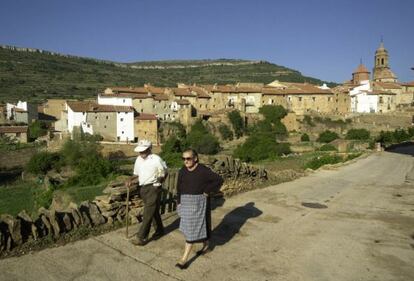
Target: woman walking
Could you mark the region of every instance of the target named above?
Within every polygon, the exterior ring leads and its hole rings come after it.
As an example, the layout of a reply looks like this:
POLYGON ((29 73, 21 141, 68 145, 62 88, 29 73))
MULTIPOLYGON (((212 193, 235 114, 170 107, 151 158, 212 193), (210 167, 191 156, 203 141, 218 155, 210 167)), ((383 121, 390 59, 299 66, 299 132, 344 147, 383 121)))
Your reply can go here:
POLYGON ((176 265, 179 269, 184 269, 188 267, 187 261, 194 243, 203 243, 203 249, 198 253, 208 250, 208 243, 211 233, 211 211, 209 193, 218 192, 224 180, 209 168, 204 165, 199 163, 198 155, 196 151, 191 148, 183 152, 182 158, 185 166, 181 168, 178 175, 178 183, 177 187, 178 197, 178 201, 177 210, 180 217, 180 231, 184 234, 186 241, 183 256, 176 265))

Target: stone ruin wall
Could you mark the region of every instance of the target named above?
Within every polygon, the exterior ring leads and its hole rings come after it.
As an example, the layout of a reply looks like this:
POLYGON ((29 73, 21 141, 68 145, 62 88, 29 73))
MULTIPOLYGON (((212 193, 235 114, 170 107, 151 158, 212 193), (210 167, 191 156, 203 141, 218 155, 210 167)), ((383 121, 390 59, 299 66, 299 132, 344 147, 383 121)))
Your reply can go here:
MULTIPOLYGON (((0 215, 0 254, 4 254, 29 241, 35 241, 45 237, 52 237, 56 239, 62 235, 73 231, 81 227, 96 227, 107 224, 111 225, 115 222, 125 222, 127 213, 131 222, 136 224, 137 216, 141 214, 143 207, 143 201, 138 197, 139 192, 137 183, 130 187, 129 194, 123 180, 119 180, 109 183, 102 195, 98 196, 92 201, 85 201, 79 204, 71 203, 67 209, 59 210, 40 208, 37 217, 33 219, 25 210, 21 211, 16 217, 6 214, 0 215)), ((229 196, 244 191, 254 189, 262 183, 266 182, 268 178, 267 171, 263 168, 247 164, 231 157, 223 157, 206 164, 222 176, 225 180, 220 192, 217 196, 229 196)), ((163 185, 161 214, 174 212, 176 208, 175 200, 178 171, 171 171, 163 185)))

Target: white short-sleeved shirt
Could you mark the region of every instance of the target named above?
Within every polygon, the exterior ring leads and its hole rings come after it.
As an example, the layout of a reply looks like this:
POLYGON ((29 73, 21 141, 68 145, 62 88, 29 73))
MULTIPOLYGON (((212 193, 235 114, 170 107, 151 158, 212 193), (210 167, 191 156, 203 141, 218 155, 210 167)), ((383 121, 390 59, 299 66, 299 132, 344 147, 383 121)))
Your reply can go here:
POLYGON ((139 155, 135 161, 133 174, 139 176, 139 185, 153 184, 157 186, 162 184, 157 181, 157 177, 164 177, 167 172, 167 168, 166 164, 158 155, 154 154, 150 154, 144 159, 139 155))

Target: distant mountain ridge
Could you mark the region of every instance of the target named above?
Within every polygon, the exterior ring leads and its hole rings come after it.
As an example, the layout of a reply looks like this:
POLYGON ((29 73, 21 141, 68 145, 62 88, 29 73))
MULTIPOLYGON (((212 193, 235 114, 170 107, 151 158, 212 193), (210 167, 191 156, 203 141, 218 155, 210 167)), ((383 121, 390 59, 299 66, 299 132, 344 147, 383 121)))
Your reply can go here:
POLYGON ((311 77, 304 76, 298 71, 264 61, 256 61, 232 59, 177 60, 133 62, 129 64, 63 54, 32 48, 28 48, 0 45, 0 102, 13 101, 20 99, 40 101, 49 98, 69 98, 82 99, 95 97, 97 93, 110 86, 140 86, 147 82, 157 86, 174 87, 177 83, 198 84, 234 84, 240 82, 270 83, 275 80, 294 82, 307 82, 315 84, 330 83, 311 77))

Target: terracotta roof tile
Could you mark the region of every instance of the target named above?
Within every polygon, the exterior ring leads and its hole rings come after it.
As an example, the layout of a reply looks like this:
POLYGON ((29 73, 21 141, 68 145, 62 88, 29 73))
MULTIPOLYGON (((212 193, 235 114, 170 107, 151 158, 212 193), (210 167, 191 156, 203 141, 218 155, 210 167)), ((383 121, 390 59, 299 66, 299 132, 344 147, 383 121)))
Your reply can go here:
POLYGON ((155 114, 143 113, 139 113, 139 115, 135 117, 135 120, 157 120, 157 118, 155 114))
POLYGON ((361 63, 353 73, 370 73, 370 71, 362 64, 361 63))
POLYGON ((0 133, 27 133, 28 129, 28 126, 0 126, 0 133))
POLYGON ((176 104, 183 105, 188 105, 191 103, 186 99, 182 99, 174 101, 178 103, 176 104))
POLYGON ((67 102, 68 106, 69 107, 75 112, 132 112, 134 111, 133 107, 127 106, 102 105, 96 103, 96 102, 74 101, 70 101, 72 102, 67 102))
POLYGON ((401 89, 401 86, 399 84, 390 82, 373 82, 373 87, 374 87, 378 86, 384 89, 401 89))

